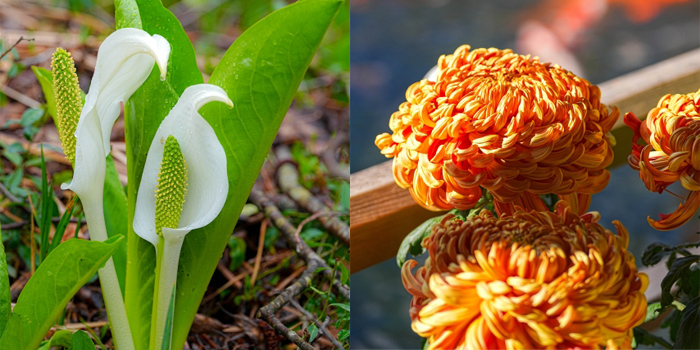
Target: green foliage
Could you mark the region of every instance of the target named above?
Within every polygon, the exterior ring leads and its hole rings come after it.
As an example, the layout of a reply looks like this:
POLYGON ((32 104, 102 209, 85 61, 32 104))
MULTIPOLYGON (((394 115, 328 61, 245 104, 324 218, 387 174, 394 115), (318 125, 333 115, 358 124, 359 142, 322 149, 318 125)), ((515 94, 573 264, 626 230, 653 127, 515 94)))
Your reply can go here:
POLYGON ((38 350, 48 350, 55 347, 57 348, 62 347, 68 348, 72 346, 72 339, 73 333, 68 330, 59 330, 54 333, 50 339, 42 342, 38 350))
POLYGON ((673 349, 700 349, 700 296, 697 296, 688 303, 682 311, 673 349))
POLYGON ((229 253, 230 259, 229 270, 234 271, 242 265, 245 260, 245 255, 247 247, 245 240, 239 237, 235 236, 231 236, 229 240, 229 253))
MULTIPOLYGON (((10 286, 7 266, 7 260, 5 252, 4 244, 0 244, 0 337, 3 334, 7 323, 11 315, 11 299, 10 286)), ((3 235, 0 232, 0 241, 3 235)))
POLYGON ((26 139, 31 141, 36 133, 39 131, 43 115, 44 117, 44 110, 40 108, 27 108, 23 113, 20 122, 24 130, 23 133, 26 139))
POLYGON ((31 66, 31 68, 37 78, 38 82, 39 82, 43 92, 47 107, 47 112, 54 118, 57 114, 55 98, 53 88, 53 82, 52 72, 42 67, 36 66, 31 66))
POLYGON ((661 328, 669 328, 670 342, 658 336, 649 333, 640 327, 634 329, 635 344, 652 345, 660 345, 668 349, 683 349, 700 348, 700 339, 698 335, 700 331, 700 271, 700 255, 694 255, 687 249, 700 246, 700 242, 683 244, 674 247, 656 242, 648 246, 642 257, 642 262, 647 266, 658 264, 667 257, 668 273, 661 282, 661 302, 648 304, 645 322, 653 320, 669 306, 672 310, 661 324, 661 328), (676 291, 672 293, 673 285, 679 286, 676 291))
POLYGON ((433 225, 439 222, 445 215, 441 215, 427 220, 410 232, 403 240, 397 252, 397 263, 399 267, 403 266, 409 253, 414 256, 417 256, 425 252, 425 248, 422 245, 422 240, 430 235, 433 225))
POLYGON ((190 291, 177 294, 176 307, 182 317, 175 316, 173 346, 179 348, 183 343, 206 287, 255 180, 285 114, 300 82, 339 6, 338 0, 309 0, 296 3, 274 12, 251 27, 234 42, 212 74, 209 83, 221 86, 228 94, 235 105, 233 109, 214 104, 203 107, 201 111, 204 117, 213 127, 227 154, 227 163, 230 187, 227 201, 222 211, 231 215, 221 215, 208 226, 192 232, 186 237, 181 258, 181 271, 177 284, 181 286, 192 286, 190 291), (285 64, 275 64, 271 62, 285 62, 285 64))
POLYGON ((72 336, 72 342, 71 346, 68 350, 94 350, 95 348, 93 341, 87 333, 82 331, 76 331, 72 336))
POLYGON ((69 301, 80 287, 84 285, 111 256, 122 241, 121 237, 102 242, 88 241, 75 239, 69 240, 58 246, 37 270, 27 283, 20 295, 0 342, 0 349, 30 349, 37 348, 46 333, 61 313, 69 301), (49 289, 53 293, 45 293, 49 289))
MULTIPOLYGON (((158 127, 186 87, 204 82, 197 67, 194 50, 186 34, 177 19, 158 0, 116 0, 115 5, 115 16, 118 29, 129 26, 140 27, 151 34, 159 34, 168 40, 171 50, 165 81, 161 81, 158 70, 154 69, 149 77, 125 105, 125 128, 127 148, 127 171, 129 179, 140 179, 146 159, 148 149, 158 127)), ((140 180, 131 181, 128 188, 128 244, 127 253, 133 263, 128 265, 125 295, 125 303, 136 349, 147 349, 149 345, 152 300, 144 296, 152 296, 154 289, 155 251, 152 245, 135 234, 132 225, 137 194, 140 180)))
POLYGON ((56 204, 53 201, 53 192, 50 184, 47 179, 46 167, 43 150, 43 146, 42 144, 41 153, 41 169, 42 173, 41 182, 41 200, 39 204, 38 216, 36 219, 41 232, 40 249, 40 261, 43 261, 46 257, 49 251, 50 246, 49 239, 49 235, 51 227, 51 220, 53 216, 56 204))

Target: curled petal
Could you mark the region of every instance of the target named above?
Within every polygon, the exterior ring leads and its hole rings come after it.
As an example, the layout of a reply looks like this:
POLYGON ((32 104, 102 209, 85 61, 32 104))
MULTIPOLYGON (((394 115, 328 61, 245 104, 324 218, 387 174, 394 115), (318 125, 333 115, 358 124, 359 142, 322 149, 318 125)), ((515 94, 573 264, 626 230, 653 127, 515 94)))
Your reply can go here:
POLYGON ((110 151, 109 143, 112 127, 120 113, 120 103, 127 101, 130 97, 145 81, 156 63, 161 73, 161 79, 165 79, 170 47, 169 42, 159 35, 150 35, 143 30, 131 28, 124 28, 116 31, 105 39, 98 52, 95 70, 85 101, 81 117, 96 110, 101 125, 104 157, 108 155, 110 151))
POLYGON ((163 156, 164 142, 170 134, 178 140, 187 165, 188 188, 178 227, 167 231, 175 235, 183 235, 194 229, 205 226, 215 219, 223 207, 228 193, 228 179, 226 161, 226 154, 212 127, 201 116, 198 111, 204 104, 215 101, 222 102, 232 107, 232 103, 224 91, 217 86, 208 84, 199 84, 187 88, 173 108, 160 125, 150 146, 139 188, 134 219, 134 230, 139 236, 156 245, 158 241, 155 225, 155 192, 157 184, 157 176, 163 156))
POLYGON ((700 192, 694 191, 689 194, 684 203, 680 204, 678 208, 673 212, 669 214, 660 214, 661 220, 653 220, 650 216, 647 219, 650 225, 656 229, 663 231, 675 229, 688 222, 695 214, 700 206, 700 192))

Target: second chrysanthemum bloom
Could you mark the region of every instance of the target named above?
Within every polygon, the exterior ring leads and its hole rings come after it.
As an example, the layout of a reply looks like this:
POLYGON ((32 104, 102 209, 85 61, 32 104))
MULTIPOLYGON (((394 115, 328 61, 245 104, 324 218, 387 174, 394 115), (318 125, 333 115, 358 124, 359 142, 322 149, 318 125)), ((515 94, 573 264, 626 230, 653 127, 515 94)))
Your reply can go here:
POLYGON ((416 201, 426 208, 434 210, 473 208, 482 195, 481 186, 494 195, 497 212, 513 213, 515 205, 535 209, 545 209, 538 195, 553 193, 568 201, 580 214, 587 210, 591 195, 600 191, 608 184, 609 172, 604 168, 612 162, 611 138, 609 132, 620 114, 616 107, 610 110, 600 102, 600 89, 557 65, 539 63, 538 59, 516 54, 509 50, 487 49, 472 50, 466 45, 457 49, 454 54, 440 57, 436 81, 422 80, 409 87, 406 93, 407 99, 391 117, 390 126, 393 134, 380 134, 375 142, 385 156, 394 158, 393 169, 395 180, 401 187, 408 188, 416 201))
POLYGON ((424 266, 418 269, 414 275, 411 271, 418 263, 410 259, 401 269, 405 288, 414 296, 411 305, 412 329, 428 339, 431 349, 581 349, 630 347, 633 327, 642 323, 645 317, 647 304, 644 294, 648 284, 647 275, 637 272, 634 256, 626 250, 629 240, 627 230, 616 221, 617 235, 597 224, 597 212, 577 216, 565 202, 559 202, 555 212, 518 211, 512 216, 496 218, 486 210, 464 221, 449 214, 431 229, 433 233, 422 242, 430 254, 424 266))

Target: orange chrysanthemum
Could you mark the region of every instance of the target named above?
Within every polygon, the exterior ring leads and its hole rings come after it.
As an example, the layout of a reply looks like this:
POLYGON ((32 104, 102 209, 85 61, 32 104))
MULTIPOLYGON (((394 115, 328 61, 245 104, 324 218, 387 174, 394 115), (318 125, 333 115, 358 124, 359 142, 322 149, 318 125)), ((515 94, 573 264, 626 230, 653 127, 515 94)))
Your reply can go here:
POLYGON ((680 180, 683 187, 691 191, 683 204, 679 205, 678 209, 670 214, 661 214, 661 220, 656 221, 648 217, 651 226, 659 230, 670 230, 683 225, 691 219, 700 206, 700 90, 694 93, 667 95, 662 98, 656 107, 649 112, 646 119, 643 123, 632 112, 625 115, 624 122, 634 131, 632 152, 628 159, 630 166, 640 172, 640 177, 649 191, 661 193, 668 185, 680 180), (637 144, 639 139, 643 139, 647 145, 637 144))
POLYGON ((511 50, 477 49, 472 51, 465 45, 457 49, 454 54, 440 57, 436 82, 422 80, 410 86, 405 94, 407 99, 391 117, 389 125, 394 134, 379 134, 374 142, 385 156, 393 158, 393 174, 398 185, 409 189, 415 200, 429 210, 471 209, 482 195, 480 186, 489 190, 494 195, 498 212, 512 213, 515 205, 540 210, 546 209, 538 195, 554 193, 568 201, 581 213, 587 210, 591 195, 600 191, 608 184, 609 172, 604 168, 612 162, 611 138, 609 132, 619 115, 616 107, 609 111, 601 101, 598 87, 558 66, 539 62, 537 58, 515 54, 511 50))
POLYGON ((556 212, 516 211, 514 215, 498 219, 486 210, 463 221, 449 214, 431 229, 433 233, 422 242, 430 253, 424 267, 418 269, 414 276, 411 270, 418 264, 413 260, 407 261, 401 270, 404 287, 413 295, 410 312, 413 330, 430 341, 430 349, 586 349, 630 347, 633 327, 642 323, 645 317, 647 304, 644 293, 648 285, 647 275, 637 272, 634 256, 627 251, 628 231, 616 220, 617 235, 597 224, 598 213, 574 214, 566 202, 557 203, 556 212))

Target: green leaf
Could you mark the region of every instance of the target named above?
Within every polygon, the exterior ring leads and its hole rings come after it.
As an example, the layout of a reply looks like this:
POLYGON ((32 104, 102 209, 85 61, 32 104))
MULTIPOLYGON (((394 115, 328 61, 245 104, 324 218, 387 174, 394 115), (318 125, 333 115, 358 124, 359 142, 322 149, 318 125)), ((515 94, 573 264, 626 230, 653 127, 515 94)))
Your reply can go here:
POLYGON ((700 296, 697 296, 687 304, 681 315, 680 324, 676 336, 676 341, 672 349, 700 349, 700 296))
POLYGON ((11 299, 10 286, 8 272, 7 260, 4 247, 2 243, 2 235, 0 231, 0 336, 3 334, 7 323, 11 315, 11 299))
POLYGON ((234 271, 240 267, 245 260, 245 255, 247 247, 245 240, 239 237, 235 236, 231 236, 229 240, 229 252, 230 259, 229 270, 234 271))
POLYGON ((127 253, 127 246, 128 242, 126 234, 128 230, 128 214, 127 199, 113 160, 111 155, 106 158, 106 168, 103 200, 104 216, 108 237, 123 236, 127 243, 120 245, 113 255, 114 264, 117 276, 123 296, 125 291, 126 279, 127 253))
POLYGON ((662 293, 661 298, 661 306, 664 307, 671 304, 674 299, 671 290, 672 286, 682 277, 684 273, 689 273, 689 267, 700 260, 700 256, 696 255, 692 255, 675 259, 669 269, 669 271, 662 281, 661 284, 662 293))
POLYGON ((67 226, 70 221, 70 219, 75 208, 75 203, 77 199, 76 195, 71 201, 56 227, 56 229, 53 240, 51 241, 51 245, 49 248, 49 254, 60 244, 64 234, 67 226))
POLYGON ((662 347, 666 349, 670 349, 672 345, 662 337, 653 334, 640 327, 634 327, 633 332, 634 340, 637 346, 641 344, 650 346, 658 344, 662 346, 662 347))
POLYGON ((42 342, 42 343, 38 350, 48 350, 52 348, 64 347, 68 348, 68 347, 72 346, 72 338, 73 334, 71 331, 63 329, 65 330, 59 330, 55 332, 52 336, 50 340, 42 342))
POLYGON ((292 4, 273 13, 258 22, 242 34, 228 50, 211 76, 209 83, 221 86, 235 105, 231 110, 222 104, 211 104, 202 108, 201 113, 213 127, 227 154, 229 189, 227 201, 219 217, 206 227, 190 232, 185 239, 181 255, 172 348, 182 347, 207 286, 226 245, 274 138, 302 79, 325 33, 340 5, 339 0, 307 0, 292 4))
POLYGON ((51 220, 53 216, 56 205, 53 201, 53 191, 47 179, 46 165, 43 150, 43 143, 41 147, 40 165, 42 173, 41 182, 41 202, 39 203, 37 223, 40 229, 41 236, 40 255, 40 261, 44 260, 49 251, 50 246, 49 239, 49 235, 51 227, 51 220))
POLYGON ((53 79, 51 71, 42 67, 36 66, 31 66, 31 68, 38 80, 42 89, 46 101, 47 111, 52 117, 56 117, 56 106, 52 80, 53 79))
POLYGON ((40 108, 27 108, 22 115, 20 122, 24 129, 24 135, 27 140, 32 140, 33 136, 39 131, 39 127, 36 125, 42 118, 44 114, 44 110, 40 108))
POLYGON ((660 315, 662 308, 660 302, 656 302, 654 303, 648 304, 647 309, 646 317, 645 318, 644 323, 651 321, 655 319, 660 315))
POLYGON ((427 220, 409 233, 402 242, 398 250, 396 259, 399 267, 403 266, 409 253, 415 256, 422 254, 425 250, 421 244, 424 238, 430 235, 432 227, 442 219, 444 215, 436 217, 427 220))
POLYGON ((125 304, 136 349, 148 349, 149 343, 155 263, 155 249, 151 244, 136 235, 132 225, 136 199, 148 149, 158 127, 186 87, 203 82, 203 78, 197 67, 194 50, 184 30, 174 15, 157 0, 119 0, 115 2, 116 20, 118 28, 129 26, 137 27, 141 25, 142 29, 151 34, 159 34, 169 41, 171 50, 165 81, 161 81, 158 69, 154 68, 149 77, 141 87, 136 91, 125 105, 125 129, 127 149, 127 171, 129 180, 128 193, 128 237, 127 252, 129 259, 126 276, 125 304))
POLYGON ((341 184, 340 193, 340 202, 342 206, 344 212, 348 212, 350 209, 350 185, 348 182, 344 182, 341 184))
POLYGON ((318 334, 318 328, 314 323, 310 323, 307 329, 307 330, 309 334, 309 342, 313 342, 313 340, 315 340, 318 334))
POLYGON ((331 303, 330 306, 333 306, 341 308, 349 312, 350 312, 350 305, 346 303, 331 303))
POLYGON ((0 342, 0 349, 34 349, 39 346, 46 333, 60 315, 68 302, 80 287, 84 285, 111 256, 124 239, 120 237, 101 242, 71 239, 58 246, 39 267, 27 283, 20 295, 0 342))
POLYGON ((79 330, 72 335, 72 345, 68 350, 94 350, 95 348, 93 341, 87 333, 79 330))

